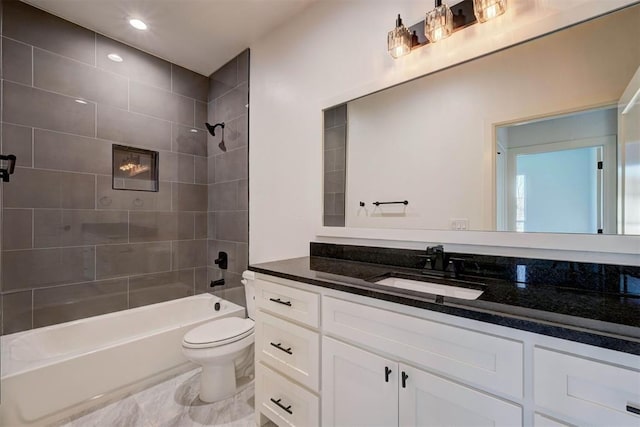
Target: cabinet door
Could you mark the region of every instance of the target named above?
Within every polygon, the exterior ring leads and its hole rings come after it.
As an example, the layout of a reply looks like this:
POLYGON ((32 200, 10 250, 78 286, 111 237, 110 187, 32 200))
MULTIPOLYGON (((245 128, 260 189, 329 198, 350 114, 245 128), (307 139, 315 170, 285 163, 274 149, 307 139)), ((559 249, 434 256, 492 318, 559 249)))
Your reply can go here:
POLYGON ((382 357, 332 339, 323 337, 322 366, 323 389, 322 394, 322 424, 326 426, 378 426, 391 427, 398 424, 398 364, 382 357))
POLYGON ((466 427, 471 426, 512 427, 522 425, 522 411, 520 407, 488 395, 409 366, 400 363, 399 421, 401 426, 455 426, 466 427))

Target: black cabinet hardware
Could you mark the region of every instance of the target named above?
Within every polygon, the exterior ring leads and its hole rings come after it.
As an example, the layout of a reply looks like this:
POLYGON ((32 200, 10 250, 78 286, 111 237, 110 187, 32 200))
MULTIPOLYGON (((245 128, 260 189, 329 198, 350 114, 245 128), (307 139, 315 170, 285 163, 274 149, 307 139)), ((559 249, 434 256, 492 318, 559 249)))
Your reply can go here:
POLYGON ((403 370, 402 373, 402 388, 406 388, 406 380, 407 380, 409 376, 403 370))
POLYGON ((392 372, 392 371, 389 367, 385 367, 385 382, 389 382, 389 377, 392 372))
POLYGON ((630 405, 626 405, 626 410, 631 413, 638 415, 640 415, 640 408, 635 407, 630 405))
POLYGON ((292 355, 291 347, 290 347, 286 349, 281 346, 281 343, 277 343, 270 342, 270 345, 288 354, 292 355))
POLYGON ((274 298, 270 298, 270 301, 274 302, 291 307, 292 305, 290 301, 283 301, 279 298, 275 299, 274 298))
POLYGON ((284 405, 280 403, 282 399, 275 400, 274 398, 271 398, 269 399, 279 407, 288 413, 292 415, 293 413, 290 408, 291 408, 291 405, 285 407, 284 405))

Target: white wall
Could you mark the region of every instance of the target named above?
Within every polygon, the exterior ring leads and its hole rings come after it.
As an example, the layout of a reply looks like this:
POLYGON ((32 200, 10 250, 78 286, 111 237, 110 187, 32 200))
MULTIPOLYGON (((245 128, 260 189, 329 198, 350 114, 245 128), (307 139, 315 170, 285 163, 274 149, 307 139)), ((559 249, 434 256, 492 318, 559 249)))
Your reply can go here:
MULTIPOLYGON (((632 1, 628 0, 578 0, 550 2, 546 0, 511 0, 508 13, 494 22, 470 27, 435 45, 423 48, 406 57, 394 61, 386 51, 386 34, 393 26, 396 14, 400 11, 407 23, 419 22, 432 1, 390 0, 327 1, 321 0, 274 33, 251 46, 250 151, 250 263, 307 255, 309 242, 316 240, 316 231, 320 228, 322 212, 322 120, 321 109, 433 71, 471 57, 577 22, 632 1)), ((530 251, 531 257, 545 253, 530 251)), ((490 244, 495 239, 488 237, 485 244, 490 244)), ((498 236, 497 240, 510 239, 498 236)))

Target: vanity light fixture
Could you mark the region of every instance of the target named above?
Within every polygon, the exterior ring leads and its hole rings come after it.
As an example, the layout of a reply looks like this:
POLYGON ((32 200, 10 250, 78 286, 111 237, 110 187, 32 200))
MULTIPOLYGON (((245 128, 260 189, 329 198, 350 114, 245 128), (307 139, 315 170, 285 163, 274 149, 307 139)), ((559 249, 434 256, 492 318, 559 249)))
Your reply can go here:
POLYGON ((410 53, 412 42, 412 37, 410 32, 403 24, 399 13, 396 20, 396 25, 394 29, 388 33, 388 50, 393 58, 398 58, 407 54, 410 53))
POLYGON ((131 18, 133 19, 129 19, 129 21, 130 25, 136 29, 141 30, 146 30, 148 27, 146 23, 145 24, 142 20, 135 18, 131 18))
POLYGON ((507 6, 507 0, 459 0, 454 6, 455 11, 451 9, 441 0, 435 0, 435 8, 426 13, 424 20, 408 27, 403 26, 399 14, 396 24, 396 28, 388 33, 388 50, 392 57, 396 58, 406 55, 411 51, 427 44, 434 43, 449 36, 454 32, 461 30, 476 23, 483 23, 505 13, 507 6))
POLYGON ((435 8, 426 14, 424 31, 425 35, 430 42, 434 43, 451 35, 453 31, 453 15, 450 9, 447 5, 442 3, 442 0, 435 0, 435 8))
POLYGON ((119 62, 123 62, 123 58, 119 55, 116 53, 109 53, 107 56, 108 59, 114 62, 121 63, 119 62))
POLYGON ((474 6, 474 13, 477 19, 481 23, 483 23, 498 16, 503 14, 506 10, 507 4, 507 0, 473 0, 474 6))

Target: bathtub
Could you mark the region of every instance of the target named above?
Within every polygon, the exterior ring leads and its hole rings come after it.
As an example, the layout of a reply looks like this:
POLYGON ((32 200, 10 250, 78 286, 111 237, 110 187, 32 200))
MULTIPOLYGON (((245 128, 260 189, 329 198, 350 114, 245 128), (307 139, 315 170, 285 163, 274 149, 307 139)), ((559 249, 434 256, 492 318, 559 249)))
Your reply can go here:
POLYGON ((185 370, 192 366, 182 355, 181 343, 183 336, 189 329, 212 319, 235 316, 245 317, 244 308, 209 294, 203 294, 180 299, 107 314, 18 333, 1 337, 0 426, 42 425, 54 422, 91 407, 104 403, 185 370), (220 302, 221 308, 218 312, 214 310, 215 302, 220 302))

